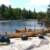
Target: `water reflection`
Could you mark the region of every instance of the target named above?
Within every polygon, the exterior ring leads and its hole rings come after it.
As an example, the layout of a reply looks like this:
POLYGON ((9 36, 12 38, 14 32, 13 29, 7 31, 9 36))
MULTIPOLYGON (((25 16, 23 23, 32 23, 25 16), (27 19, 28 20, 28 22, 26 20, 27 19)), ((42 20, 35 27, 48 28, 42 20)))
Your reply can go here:
POLYGON ((44 23, 41 27, 41 24, 38 24, 38 22, 33 20, 29 21, 22 21, 12 20, 10 21, 0 21, 0 32, 14 32, 16 29, 23 28, 26 26, 28 28, 32 29, 36 28, 40 28, 40 29, 45 27, 44 23))

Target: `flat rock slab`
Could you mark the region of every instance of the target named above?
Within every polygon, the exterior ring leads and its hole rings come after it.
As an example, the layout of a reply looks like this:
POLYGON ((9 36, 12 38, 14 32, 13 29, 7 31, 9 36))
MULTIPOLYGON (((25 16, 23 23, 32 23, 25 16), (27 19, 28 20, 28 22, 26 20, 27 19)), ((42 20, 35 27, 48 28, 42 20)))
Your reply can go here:
MULTIPOLYGON (((21 38, 13 38, 13 39, 10 39, 11 43, 9 45, 4 45, 2 46, 0 45, 0 50, 27 50, 30 47, 31 49, 30 50, 50 50, 50 43, 46 45, 44 45, 39 47, 35 47, 35 46, 38 46, 40 43, 41 40, 38 37, 31 37, 31 39, 28 39, 29 40, 23 41, 23 40, 21 40, 21 38), (33 48, 30 47, 30 46, 33 46, 33 48), (35 47, 35 48, 34 47, 35 47)), ((48 38, 48 37, 47 38, 48 38)))

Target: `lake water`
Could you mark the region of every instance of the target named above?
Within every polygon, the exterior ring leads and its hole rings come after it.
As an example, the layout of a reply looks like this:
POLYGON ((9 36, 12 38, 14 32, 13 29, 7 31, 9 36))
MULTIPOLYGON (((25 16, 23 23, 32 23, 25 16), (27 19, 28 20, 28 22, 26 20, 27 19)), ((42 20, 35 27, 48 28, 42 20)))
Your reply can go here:
POLYGON ((15 32, 16 29, 20 29, 25 27, 26 25, 27 29, 31 28, 29 29, 40 29, 45 28, 45 25, 43 24, 44 25, 38 24, 39 23, 35 20, 30 20, 26 21, 20 20, 16 21, 18 20, 10 20, 6 21, 0 21, 0 32, 15 32))

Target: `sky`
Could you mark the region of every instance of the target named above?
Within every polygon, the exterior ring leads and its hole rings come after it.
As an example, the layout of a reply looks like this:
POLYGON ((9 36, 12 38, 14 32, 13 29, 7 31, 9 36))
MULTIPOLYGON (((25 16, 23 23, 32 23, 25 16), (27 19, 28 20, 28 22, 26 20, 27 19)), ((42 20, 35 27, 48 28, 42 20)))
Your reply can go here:
POLYGON ((25 9, 34 11, 34 7, 38 13, 38 11, 43 11, 45 11, 43 12, 47 11, 48 5, 50 4, 50 0, 0 0, 0 5, 5 4, 7 6, 11 5, 13 8, 21 8, 21 9, 25 8, 25 9))

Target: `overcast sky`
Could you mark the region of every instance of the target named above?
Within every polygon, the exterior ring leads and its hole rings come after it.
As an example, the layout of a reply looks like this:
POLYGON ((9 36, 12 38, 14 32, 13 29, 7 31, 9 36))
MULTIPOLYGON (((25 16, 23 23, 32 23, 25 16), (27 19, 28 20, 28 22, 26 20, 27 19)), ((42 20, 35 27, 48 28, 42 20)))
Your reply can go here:
POLYGON ((0 0, 0 5, 3 4, 5 4, 7 6, 11 5, 13 8, 17 8, 15 7, 23 9, 24 8, 26 8, 28 11, 29 9, 33 11, 35 7, 36 11, 46 11, 48 7, 49 3, 50 5, 50 0, 0 0))

